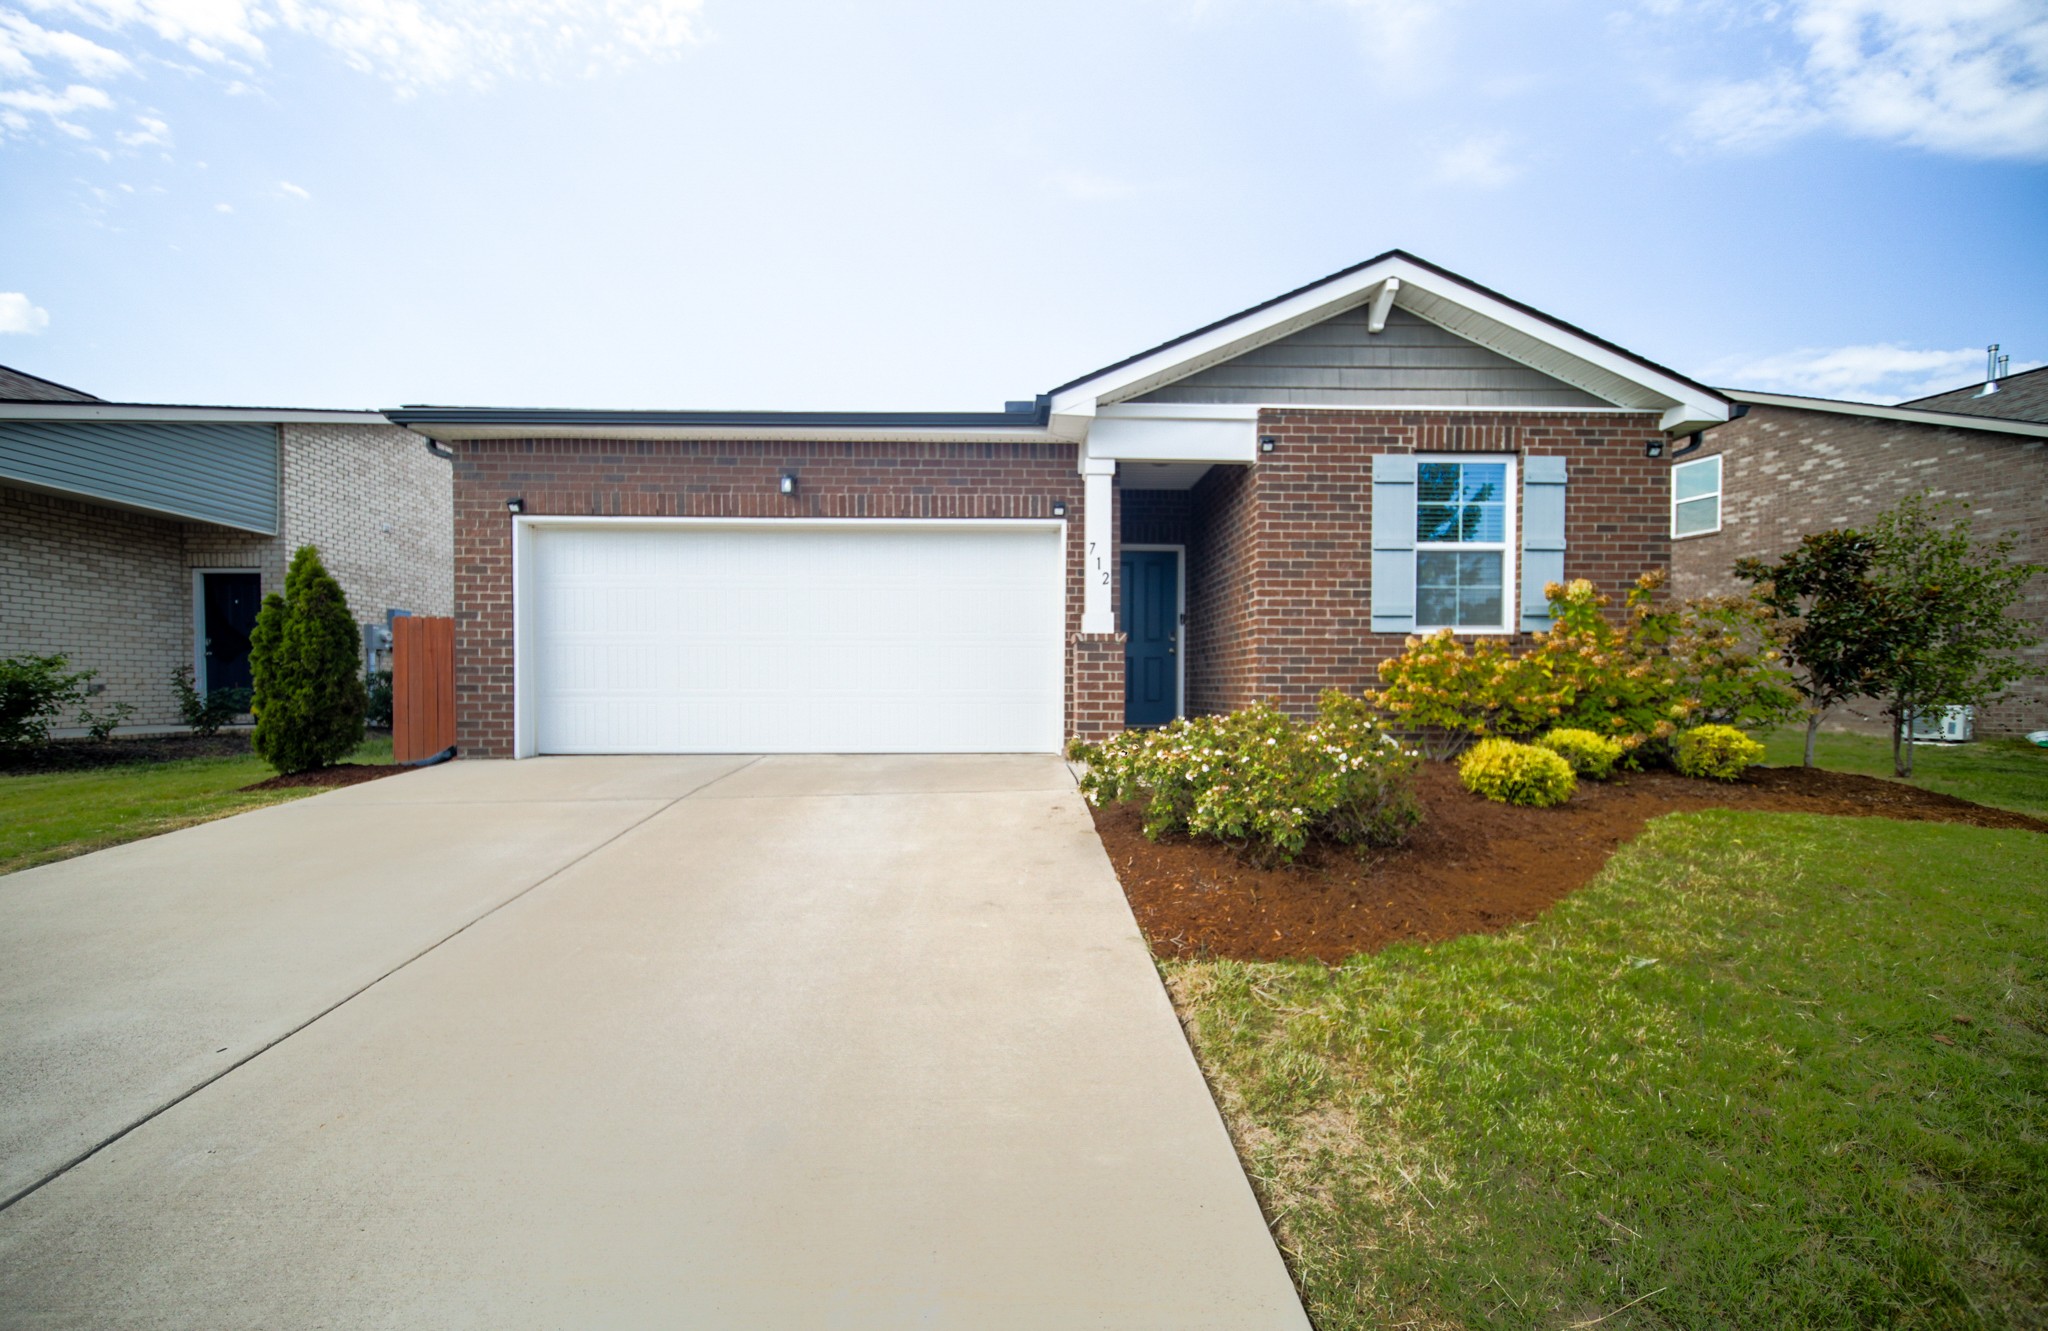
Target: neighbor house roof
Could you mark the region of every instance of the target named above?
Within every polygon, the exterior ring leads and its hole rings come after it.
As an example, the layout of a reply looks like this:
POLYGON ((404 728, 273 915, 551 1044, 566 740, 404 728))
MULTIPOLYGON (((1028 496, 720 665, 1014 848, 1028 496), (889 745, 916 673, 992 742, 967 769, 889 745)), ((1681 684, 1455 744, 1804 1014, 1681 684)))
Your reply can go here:
POLYGON ((80 399, 0 400, 0 421, 79 421, 190 424, 225 423, 389 424, 383 413, 378 411, 108 402, 89 397, 80 399))
POLYGON ((2048 438, 2048 422, 2009 420, 1981 415, 1965 415, 1952 410, 1930 410, 1910 405, 1891 406, 1784 394, 1762 393, 1725 388, 1724 395, 1738 404, 1814 411, 1986 432, 2048 438))
POLYGON ((1997 391, 1985 394, 1981 383, 1909 401, 1899 405, 1934 411, 2035 422, 2048 422, 2048 366, 1997 380, 1997 391))
POLYGON ((0 401, 87 402, 99 401, 95 396, 6 366, 0 366, 0 401))

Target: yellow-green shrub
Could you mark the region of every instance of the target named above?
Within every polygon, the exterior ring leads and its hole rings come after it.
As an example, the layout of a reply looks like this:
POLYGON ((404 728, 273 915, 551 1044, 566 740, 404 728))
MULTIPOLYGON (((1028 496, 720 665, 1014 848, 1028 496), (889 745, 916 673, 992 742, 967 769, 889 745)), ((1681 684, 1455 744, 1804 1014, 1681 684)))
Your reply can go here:
POLYGON ((1673 762, 1677 770, 1685 776, 1730 781, 1738 780, 1748 767, 1760 761, 1764 754, 1764 746, 1731 726, 1708 724, 1680 732, 1675 741, 1673 762))
POLYGON ((1496 738, 1479 741, 1457 761, 1461 781, 1467 789, 1497 802, 1536 807, 1547 807, 1565 802, 1575 790, 1576 780, 1571 766, 1562 756, 1546 748, 1496 738))
POLYGON ((1607 779, 1624 753, 1624 746, 1619 742, 1588 730, 1573 728, 1558 728, 1548 732, 1537 740, 1537 744, 1556 753, 1569 763, 1575 774, 1597 780, 1607 779))

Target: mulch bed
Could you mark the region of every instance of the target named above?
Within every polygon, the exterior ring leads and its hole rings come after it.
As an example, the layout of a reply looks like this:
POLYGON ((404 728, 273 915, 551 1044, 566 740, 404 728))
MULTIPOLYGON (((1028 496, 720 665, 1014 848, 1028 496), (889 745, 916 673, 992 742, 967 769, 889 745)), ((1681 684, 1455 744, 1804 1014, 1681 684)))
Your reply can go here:
POLYGON ((296 773, 279 775, 241 788, 246 791, 261 791, 283 789, 345 787, 396 774, 412 769, 398 764, 356 764, 348 763, 296 773))
POLYGON ((1569 804, 1536 810, 1495 803, 1464 791, 1449 763, 1424 763, 1417 783, 1426 819, 1404 847, 1360 857, 1343 847, 1314 847, 1293 867, 1262 870, 1245 866, 1227 846, 1175 836, 1151 843, 1143 835, 1140 805, 1095 810, 1096 825, 1142 930, 1157 956, 1336 962, 1404 940, 1436 940, 1494 931, 1531 918, 1592 879, 1616 849, 1636 837, 1649 819, 1669 812, 1711 808, 1863 816, 2048 832, 2048 822, 1890 781, 1804 768, 1756 768, 1736 784, 1700 781, 1662 772, 1629 773, 1609 783, 1583 782, 1569 804))
POLYGON ((54 740, 22 753, 0 756, 0 775, 27 775, 85 770, 139 763, 157 763, 199 758, 229 758, 246 756, 252 751, 248 731, 230 731, 207 737, 185 734, 122 737, 99 741, 87 739, 54 740))

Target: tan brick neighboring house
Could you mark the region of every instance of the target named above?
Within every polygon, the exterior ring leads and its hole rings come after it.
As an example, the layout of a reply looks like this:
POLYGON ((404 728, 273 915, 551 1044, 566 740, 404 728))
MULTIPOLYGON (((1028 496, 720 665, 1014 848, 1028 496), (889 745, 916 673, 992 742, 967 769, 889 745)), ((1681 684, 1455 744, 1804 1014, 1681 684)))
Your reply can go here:
POLYGON ((456 452, 457 747, 469 758, 586 752, 1032 751, 1273 697, 1299 712, 1327 687, 1364 688, 1411 634, 1438 629, 1511 638, 1548 627, 1547 582, 1585 576, 1618 598, 1641 571, 1667 565, 1666 455, 1674 440, 1727 418, 1731 404, 1713 390, 1410 254, 1393 250, 994 413, 660 412, 408 407, 387 414, 456 452))
POLYGON ((0 657, 63 654, 78 668, 98 671, 98 704, 129 703, 136 728, 179 723, 173 674, 191 666, 203 687, 246 684, 246 630, 260 596, 281 588, 290 555, 303 544, 318 546, 360 623, 382 626, 390 610, 446 616, 452 607, 451 467, 418 436, 393 426, 380 413, 165 406, 106 402, 77 390, 0 367, 0 657))
MULTIPOLYGON (((1892 406, 1727 390, 1747 414, 1706 432, 1698 449, 1675 457, 1672 470, 1672 555, 1675 588, 1685 597, 1740 590, 1731 568, 1739 557, 1772 558, 1793 548, 1805 533, 1858 525, 1912 492, 1964 503, 1979 534, 2017 532, 2019 559, 2048 566, 2048 368, 2010 377, 1989 395, 1976 386, 1892 406)), ((2048 728, 2048 679, 2036 677, 2019 685, 1975 717, 1978 733, 2007 736, 2048 728)), ((2018 612, 2048 633, 2048 576, 2035 578, 2018 612)), ((1873 704, 1836 710, 1826 724, 1875 732, 1885 728, 1873 704)), ((2033 662, 2048 668, 2048 644, 2032 651, 2033 662)))

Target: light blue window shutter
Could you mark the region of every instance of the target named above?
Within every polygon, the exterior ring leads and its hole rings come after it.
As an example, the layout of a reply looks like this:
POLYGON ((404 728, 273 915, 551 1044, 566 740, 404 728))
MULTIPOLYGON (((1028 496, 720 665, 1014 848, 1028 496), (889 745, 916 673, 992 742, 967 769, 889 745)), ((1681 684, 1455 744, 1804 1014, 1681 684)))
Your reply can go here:
POLYGON ((1522 518, 1521 627, 1523 631, 1547 630, 1551 625, 1544 585, 1564 579, 1565 525, 1567 468, 1564 457, 1525 457, 1523 464, 1524 501, 1522 518))
POLYGON ((1371 625, 1374 632, 1409 633, 1415 629, 1416 462, 1411 454, 1375 454, 1372 477, 1371 625))

